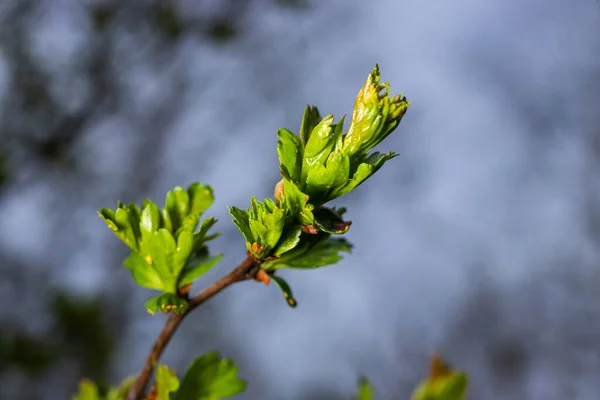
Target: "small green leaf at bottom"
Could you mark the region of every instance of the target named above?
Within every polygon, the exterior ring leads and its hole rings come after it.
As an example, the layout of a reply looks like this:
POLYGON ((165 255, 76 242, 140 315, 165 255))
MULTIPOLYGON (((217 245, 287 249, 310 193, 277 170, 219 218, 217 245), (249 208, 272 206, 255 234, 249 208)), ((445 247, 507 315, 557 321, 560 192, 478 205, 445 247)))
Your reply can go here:
POLYGON ((98 390, 97 385, 92 381, 88 379, 83 379, 79 384, 79 390, 77 394, 71 398, 73 400, 101 400, 98 390))
POLYGON ((165 314, 171 311, 178 313, 183 313, 187 308, 188 303, 186 299, 180 297, 174 294, 168 293, 163 293, 163 294, 153 297, 147 300, 144 304, 144 306, 150 314, 154 315, 158 310, 165 314))
POLYGON ((433 355, 431 362, 430 371, 428 379, 422 381, 414 391, 411 397, 412 400, 465 400, 468 384, 468 379, 466 373, 459 371, 455 371, 437 355, 433 355))
POLYGON ((176 391, 179 387, 179 381, 174 371, 170 370, 166 365, 159 365, 156 374, 156 383, 157 395, 156 400, 170 400, 170 396, 169 393, 176 391))
POLYGON ((234 363, 230 360, 220 358, 217 352, 210 352, 194 360, 182 380, 179 389, 176 394, 175 400, 215 400, 223 398, 233 396, 245 390, 246 386, 246 382, 237 377, 238 369, 234 363))
POLYGON ((375 396, 374 389, 370 382, 364 377, 362 377, 359 381, 358 385, 358 389, 357 400, 374 400, 375 396))

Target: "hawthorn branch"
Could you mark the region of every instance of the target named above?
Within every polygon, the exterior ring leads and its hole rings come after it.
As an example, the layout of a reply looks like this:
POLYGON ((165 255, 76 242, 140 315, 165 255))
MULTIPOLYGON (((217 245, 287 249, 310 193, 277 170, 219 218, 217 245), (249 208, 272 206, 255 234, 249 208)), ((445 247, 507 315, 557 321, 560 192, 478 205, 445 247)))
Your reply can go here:
POLYGON ((186 311, 181 314, 171 312, 163 328, 154 343, 139 375, 128 393, 127 400, 138 400, 142 398, 152 374, 156 363, 159 359, 177 329, 186 316, 197 307, 204 303, 226 288, 235 283, 255 278, 259 270, 258 268, 259 262, 249 255, 239 265, 224 276, 190 299, 186 311))

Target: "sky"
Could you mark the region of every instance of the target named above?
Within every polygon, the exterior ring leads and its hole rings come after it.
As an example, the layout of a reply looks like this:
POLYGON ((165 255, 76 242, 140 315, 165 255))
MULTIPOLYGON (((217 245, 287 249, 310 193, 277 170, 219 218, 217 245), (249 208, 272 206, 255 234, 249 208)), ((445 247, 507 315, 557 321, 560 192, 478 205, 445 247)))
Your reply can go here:
MULTIPOLYGON (((305 12, 286 11, 261 1, 251 5, 247 35, 227 47, 215 47, 197 40, 184 40, 174 58, 162 68, 141 63, 125 72, 124 85, 132 101, 123 112, 93 125, 78 147, 78 156, 91 161, 93 182, 84 191, 85 203, 71 219, 90 244, 75 250, 52 235, 61 222, 46 220, 43 213, 65 195, 50 180, 6 196, 0 209, 0 243, 15 253, 64 265, 65 286, 85 292, 101 292, 110 286, 113 270, 105 270, 106 244, 115 241, 96 218, 95 209, 116 204, 109 190, 93 196, 98 185, 126 186, 128 154, 144 139, 133 134, 144 127, 135 122, 171 96, 178 96, 173 77, 182 76, 191 79, 177 119, 168 128, 168 139, 147 156, 160 158, 161 170, 146 196, 161 201, 167 189, 197 181, 214 186, 216 201, 209 213, 220 219, 217 230, 226 233, 213 244, 213 251, 224 251, 225 259, 209 276, 215 278, 242 260, 244 247, 241 235, 234 230, 225 206, 248 207, 250 196, 269 197, 278 178, 275 131, 282 126, 297 132, 304 107, 308 102, 337 117, 351 113, 355 95, 376 62, 395 93, 403 92, 412 103, 399 128, 377 150, 401 153, 355 192, 334 202, 349 207, 347 217, 354 222, 347 237, 356 247, 340 264, 316 271, 283 271, 300 305, 290 310, 276 288, 247 283, 230 289, 214 300, 220 323, 228 327, 223 342, 236 344, 244 356, 240 365, 262 378, 259 385, 238 398, 291 399, 312 385, 351 396, 358 376, 365 374, 374 384, 381 399, 405 398, 426 370, 429 354, 439 350, 456 367, 470 372, 473 399, 589 399, 599 397, 600 349, 600 286, 598 238, 590 234, 588 207, 598 208, 598 182, 588 161, 597 157, 589 146, 596 106, 588 100, 600 87, 591 74, 600 69, 600 5, 592 0, 507 2, 466 0, 422 2, 375 0, 370 2, 337 0, 319 3, 305 12)), ((87 32, 74 13, 59 8, 44 15, 33 37, 42 60, 58 70, 86 44, 77 38, 87 32)), ((135 308, 136 322, 118 357, 118 374, 136 372, 163 321, 135 308)), ((198 325, 211 325, 210 315, 189 316, 184 341, 173 340, 166 357, 185 366, 192 352, 203 347, 188 340, 198 325)), ((122 44, 122 61, 135 59, 136 40, 125 37, 122 44)), ((85 84, 80 90, 64 91, 65 102, 76 104, 85 96, 85 84)), ((151 294, 142 288, 136 296, 141 302, 151 294)), ((0 88, 7 93, 0 62, 0 88)))

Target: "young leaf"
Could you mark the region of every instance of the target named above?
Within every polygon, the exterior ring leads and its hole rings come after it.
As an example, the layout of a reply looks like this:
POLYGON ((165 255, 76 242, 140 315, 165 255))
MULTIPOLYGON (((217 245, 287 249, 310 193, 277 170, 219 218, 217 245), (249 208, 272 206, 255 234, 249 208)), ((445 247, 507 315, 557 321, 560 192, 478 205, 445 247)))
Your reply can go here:
MULTIPOLYGON (((177 290, 176 283, 179 273, 184 265, 179 264, 175 266, 175 254, 177 246, 173 237, 167 229, 161 228, 150 237, 146 243, 147 249, 147 256, 155 269, 161 277, 164 291, 175 294, 177 290)), ((191 250, 191 242, 190 247, 191 250)))
POLYGON ((165 222, 165 227, 177 236, 181 228, 188 231, 193 232, 197 225, 199 219, 203 212, 211 206, 214 201, 212 187, 198 183, 193 183, 186 190, 179 186, 167 193, 163 215, 165 222))
POLYGON ((273 251, 274 256, 278 257, 283 254, 293 249, 300 242, 300 238, 302 231, 301 226, 293 226, 284 231, 276 247, 273 251))
POLYGON ((275 282, 282 292, 287 303, 290 307, 294 308, 297 306, 297 302, 293 296, 292 292, 290 287, 284 279, 278 276, 274 275, 270 275, 270 278, 275 282))
POLYGON ((360 155, 356 157, 357 161, 355 162, 357 165, 355 170, 350 172, 351 177, 344 186, 338 187, 331 191, 330 200, 341 196, 353 190, 375 173, 389 160, 399 155, 392 152, 385 154, 380 154, 379 152, 375 152, 369 155, 360 155))
POLYGON ((186 299, 180 297, 174 294, 168 293, 163 293, 163 294, 155 296, 147 300, 144 304, 144 306, 150 314, 155 315, 159 311, 165 314, 171 311, 178 313, 183 313, 187 308, 188 303, 186 299))
POLYGON ((367 379, 363 377, 359 381, 358 385, 358 389, 357 400, 375 400, 375 395, 373 386, 370 383, 367 379))
POLYGON ((230 360, 220 358, 217 352, 210 352, 194 360, 181 381, 180 387, 175 396, 175 400, 215 400, 227 397, 233 396, 245 390, 246 386, 246 382, 237 377, 238 370, 234 363, 230 360))
POLYGON ((106 396, 106 400, 124 400, 130 388, 135 382, 136 377, 127 377, 118 387, 114 387, 109 390, 106 396))
POLYGON ((188 187, 187 192, 188 190, 190 204, 189 205, 189 214, 199 216, 205 212, 214 202, 214 196, 213 191, 211 187, 207 185, 203 185, 199 183, 193 183, 188 187))
POLYGON ((138 241, 140 236, 139 227, 139 209, 136 205, 130 204, 128 207, 119 202, 117 209, 113 210, 107 208, 103 208, 98 211, 99 215, 118 238, 122 240, 129 247, 134 251, 138 251, 138 241))
POLYGON ((298 182, 301 177, 301 172, 303 152, 302 145, 298 136, 286 129, 282 128, 278 132, 278 138, 277 149, 279 157, 280 167, 283 176, 287 175, 288 179, 298 182))
POLYGON ((418 385, 413 393, 411 399, 414 400, 465 400, 468 384, 468 380, 467 375, 463 372, 457 372, 452 370, 438 355, 433 355, 431 363, 429 377, 418 385))
POLYGON ((124 262, 124 266, 131 271, 134 281, 139 285, 150 289, 163 290, 164 286, 163 283, 163 279, 156 269, 137 253, 132 252, 124 262))
POLYGON ((352 119, 349 130, 344 139, 343 149, 346 154, 351 155, 367 152, 382 141, 394 131, 405 114, 409 105, 405 97, 401 95, 389 97, 390 86, 388 82, 380 83, 380 74, 378 64, 369 75, 366 82, 360 90, 356 98, 352 119), (381 94, 382 89, 386 91, 381 94))
POLYGON ((336 128, 333 125, 334 119, 333 115, 328 115, 321 120, 311 133, 308 141, 305 145, 302 167, 301 182, 305 182, 307 176, 311 168, 318 164, 322 165, 326 163, 327 158, 335 146, 336 140, 334 133, 336 128))
POLYGON ((334 234, 342 234, 348 231, 352 221, 344 221, 341 217, 339 210, 332 209, 324 207, 321 207, 314 212, 315 222, 315 226, 320 230, 327 233, 334 234))
POLYGON ((179 387, 179 381, 174 371, 170 370, 166 365, 159 365, 156 372, 156 387, 157 391, 156 396, 156 400, 170 400, 170 393, 176 391, 179 387))
POLYGON ((253 244, 255 240, 249 225, 249 215, 247 211, 233 206, 228 207, 229 213, 232 215, 234 224, 236 225, 244 237, 247 243, 253 244))
POLYGON ((300 136, 302 145, 306 146, 312 132, 317 125, 322 119, 318 110, 316 106, 307 105, 304 112, 300 129, 300 136))
POLYGON ((288 180, 283 180, 283 193, 280 202, 281 207, 286 210, 287 214, 295 217, 298 223, 303 224, 314 224, 314 219, 313 212, 314 206, 308 203, 309 199, 309 196, 301 191, 295 183, 288 180))
POLYGON ((314 204, 323 204, 333 199, 332 192, 338 191, 346 185, 350 179, 350 159, 347 154, 340 152, 332 152, 328 158, 326 163, 322 164, 318 163, 309 168, 307 174, 305 191, 311 198, 314 204))
POLYGON ((79 384, 79 390, 77 394, 71 398, 73 400, 102 400, 99 394, 97 386, 94 382, 88 379, 82 379, 79 384))
POLYGON ((352 247, 350 243, 343 239, 333 239, 327 234, 322 233, 318 235, 302 235, 300 243, 292 250, 283 254, 279 259, 265 261, 260 267, 266 271, 270 271, 283 268, 310 269, 335 264, 343 258, 340 252, 350 252, 352 247))
POLYGON ((188 264, 182 271, 179 278, 178 289, 192 282, 212 269, 219 262, 220 262, 223 256, 220 254, 212 257, 205 258, 200 262, 196 264, 188 264))
POLYGON ((168 215, 171 227, 167 228, 173 233, 178 230, 189 210, 189 195, 187 191, 178 185, 173 190, 168 192, 166 196, 165 206, 163 212, 168 215))

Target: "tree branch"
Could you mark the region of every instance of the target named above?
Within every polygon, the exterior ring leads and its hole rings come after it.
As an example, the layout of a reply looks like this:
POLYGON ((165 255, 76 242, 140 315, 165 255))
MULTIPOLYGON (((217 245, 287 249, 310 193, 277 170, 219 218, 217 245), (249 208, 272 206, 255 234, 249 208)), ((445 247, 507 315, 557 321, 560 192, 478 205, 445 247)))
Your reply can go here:
POLYGON ((185 317, 196 308, 232 284, 254 278, 258 271, 258 263, 252 256, 248 255, 245 260, 234 269, 202 291, 190 299, 187 310, 181 314, 176 314, 171 312, 166 323, 154 343, 141 371, 134 384, 128 393, 127 400, 138 400, 142 398, 148 383, 154 370, 155 364, 162 354, 173 335, 185 317))

